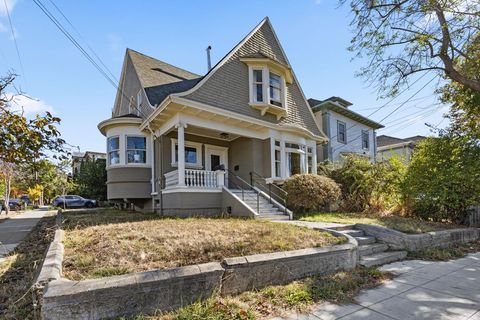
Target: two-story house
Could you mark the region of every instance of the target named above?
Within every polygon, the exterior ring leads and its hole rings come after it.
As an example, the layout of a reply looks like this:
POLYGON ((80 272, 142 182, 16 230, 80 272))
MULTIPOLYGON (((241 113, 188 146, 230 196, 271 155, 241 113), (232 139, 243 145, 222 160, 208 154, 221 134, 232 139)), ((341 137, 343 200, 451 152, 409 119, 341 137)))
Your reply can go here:
POLYGON ((366 157, 373 162, 377 154, 376 135, 376 131, 384 126, 360 114, 349 109, 352 103, 339 97, 331 97, 325 100, 308 99, 309 103, 322 130, 329 139, 327 144, 317 145, 318 162, 325 161, 337 162, 342 160, 342 156, 348 154, 353 154, 366 157))
POLYGON ((265 18, 205 75, 199 75, 129 49, 126 52, 119 86, 111 118, 101 122, 98 127, 107 140, 108 200, 133 204, 140 209, 158 211, 165 215, 214 214, 227 213, 258 217, 284 214, 288 212, 282 204, 281 191, 276 189, 274 183, 282 181, 295 173, 316 173, 317 146, 326 143, 327 139, 320 129, 292 68, 269 20, 265 18), (277 190, 277 197, 271 195, 272 190, 277 190))

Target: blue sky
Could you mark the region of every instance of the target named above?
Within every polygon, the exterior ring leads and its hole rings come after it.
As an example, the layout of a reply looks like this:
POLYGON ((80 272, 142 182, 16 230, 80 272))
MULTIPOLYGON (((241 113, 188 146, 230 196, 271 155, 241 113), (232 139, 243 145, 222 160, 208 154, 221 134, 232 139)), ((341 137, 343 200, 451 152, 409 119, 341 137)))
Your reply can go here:
MULTIPOLYGON (((212 61, 217 62, 263 18, 269 16, 304 91, 308 98, 324 99, 333 96, 340 96, 354 103, 351 109, 367 116, 389 100, 377 100, 377 92, 354 74, 366 61, 359 60, 351 61, 353 54, 347 51, 352 34, 349 25, 351 16, 347 7, 339 7, 336 0, 196 1, 192 0, 164 1, 145 0, 141 1, 54 1, 81 34, 82 39, 70 27, 48 0, 41 0, 71 32, 88 51, 86 41, 102 59, 115 76, 119 78, 125 50, 128 47, 199 74, 206 73, 205 47, 212 45, 212 61)), ((0 0, 0 75, 12 70, 20 76, 15 84, 36 100, 22 99, 17 103, 26 105, 26 110, 31 113, 50 110, 62 119, 61 131, 65 139, 82 150, 101 151, 105 149, 105 140, 95 127, 100 121, 109 118, 116 91, 62 34, 34 3, 30 0, 0 0), (9 7, 23 67, 19 63, 5 7, 4 1, 9 7)), ((431 133, 425 123, 446 125, 447 121, 441 118, 447 107, 431 105, 436 102, 433 87, 428 86, 383 122, 387 127, 378 133, 404 137, 431 133)), ((434 75, 427 75, 406 92, 371 117, 378 122, 420 89, 434 75)))

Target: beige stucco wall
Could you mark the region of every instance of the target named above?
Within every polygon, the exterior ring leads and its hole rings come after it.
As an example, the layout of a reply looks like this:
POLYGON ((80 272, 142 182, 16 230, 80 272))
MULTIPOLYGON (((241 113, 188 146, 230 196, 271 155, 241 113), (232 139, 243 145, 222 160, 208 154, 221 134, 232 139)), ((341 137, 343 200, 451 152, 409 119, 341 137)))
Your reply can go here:
POLYGON ((149 168, 129 166, 121 166, 117 167, 112 167, 107 169, 107 196, 109 200, 120 200, 125 198, 130 199, 147 199, 151 197, 151 186, 150 182, 151 174, 151 169, 149 168))

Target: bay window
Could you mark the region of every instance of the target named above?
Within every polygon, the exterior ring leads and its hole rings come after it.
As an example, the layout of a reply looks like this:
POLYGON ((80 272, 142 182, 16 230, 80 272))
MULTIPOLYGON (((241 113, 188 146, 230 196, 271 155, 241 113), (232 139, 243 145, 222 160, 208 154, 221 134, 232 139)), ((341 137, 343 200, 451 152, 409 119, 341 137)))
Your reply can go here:
POLYGON ((133 163, 146 164, 146 138, 138 136, 126 136, 126 159, 128 164, 133 163))
POLYGON ((252 87, 253 93, 253 98, 254 102, 260 102, 260 103, 264 102, 263 91, 263 70, 261 69, 254 69, 253 72, 253 89, 252 87))
POLYGON ((118 136, 113 137, 109 137, 107 140, 108 163, 108 165, 113 165, 121 163, 120 162, 120 157, 119 148, 120 144, 118 136))
POLYGON ((274 73, 270 72, 269 75, 269 85, 270 103, 277 106, 282 107, 282 81, 281 76, 278 75, 274 73))

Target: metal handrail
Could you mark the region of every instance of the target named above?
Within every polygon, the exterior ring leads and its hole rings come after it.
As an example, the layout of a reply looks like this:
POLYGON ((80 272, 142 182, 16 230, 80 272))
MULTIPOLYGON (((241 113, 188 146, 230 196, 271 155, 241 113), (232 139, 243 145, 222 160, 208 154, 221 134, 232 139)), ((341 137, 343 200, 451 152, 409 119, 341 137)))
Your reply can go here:
MULTIPOLYGON (((259 198, 260 196, 258 191, 251 185, 246 181, 240 177, 230 170, 226 168, 227 173, 228 173, 240 181, 247 186, 247 189, 250 190, 254 191, 256 195, 256 200, 257 208, 256 212, 260 215, 260 211, 259 198)), ((228 183, 232 183, 233 184, 237 187, 241 189, 242 193, 242 201, 246 200, 245 199, 245 188, 240 185, 232 180, 233 179, 228 179, 228 183)))
POLYGON ((277 198, 277 201, 281 202, 283 205, 284 209, 284 213, 287 214, 287 197, 288 193, 284 190, 276 185, 272 183, 268 183, 266 182, 266 178, 259 174, 253 171, 251 173, 250 171, 251 183, 252 187, 255 187, 255 182, 260 182, 260 184, 257 184, 258 187, 268 193, 270 203, 272 203, 272 196, 277 198), (274 191, 272 195, 272 185, 274 187, 276 191, 280 191, 281 195, 277 194, 274 191))

